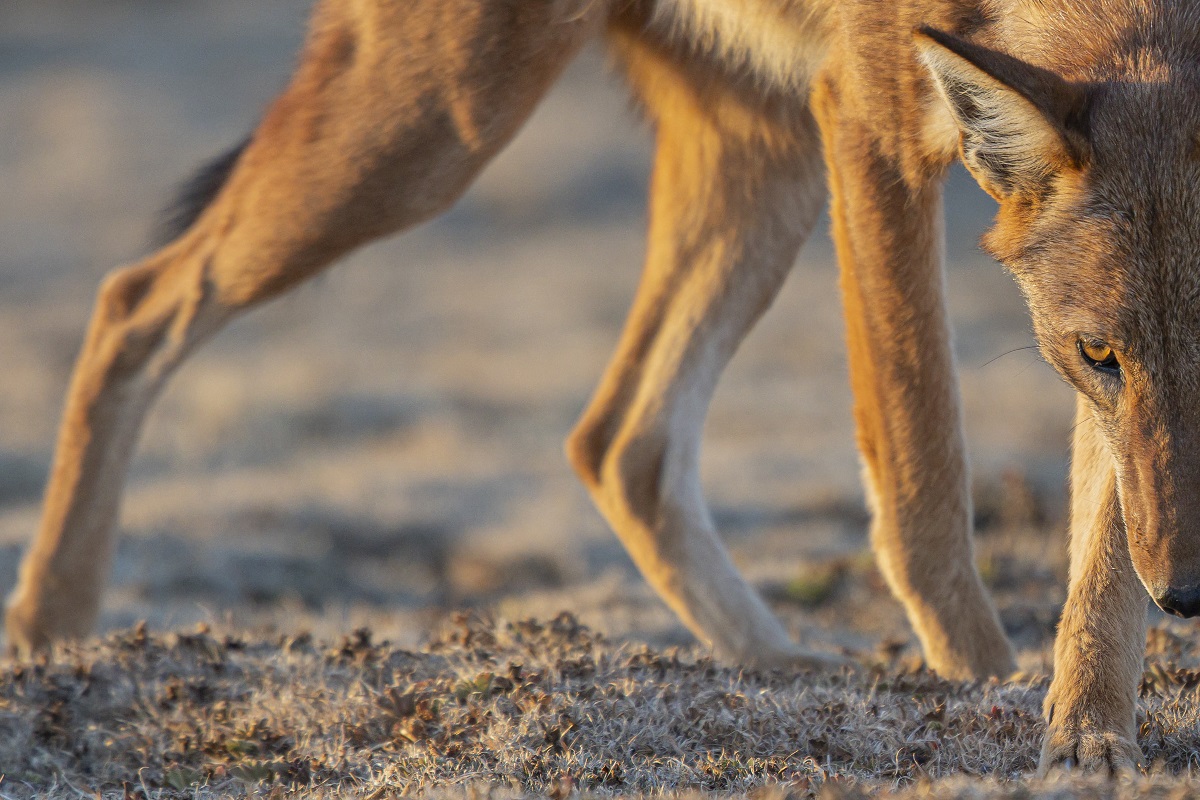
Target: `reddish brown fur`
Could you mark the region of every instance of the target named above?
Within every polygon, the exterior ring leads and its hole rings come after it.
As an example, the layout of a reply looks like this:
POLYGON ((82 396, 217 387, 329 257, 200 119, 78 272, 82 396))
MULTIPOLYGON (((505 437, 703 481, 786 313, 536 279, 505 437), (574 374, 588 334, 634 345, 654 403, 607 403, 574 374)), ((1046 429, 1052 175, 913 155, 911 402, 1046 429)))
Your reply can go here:
POLYGON ((657 131, 646 270, 617 352, 567 447, 571 462, 646 577, 695 634, 741 662, 812 667, 837 662, 797 647, 733 567, 703 503, 697 472, 704 412, 721 369, 777 290, 827 197, 821 161, 826 164, 845 300, 855 412, 880 566, 907 609, 931 667, 953 678, 1004 675, 1013 656, 973 565, 967 468, 942 285, 941 178, 957 154, 1001 206, 986 247, 1011 269, 1027 298, 1044 355, 1080 393, 1072 476, 1071 583, 1058 641, 1043 768, 1069 762, 1118 770, 1137 760, 1133 713, 1147 595, 1200 586, 1200 495, 1194 490, 1200 459, 1200 282, 1194 276, 1200 189, 1200 9, 1177 0, 491 0, 323 0, 295 78, 270 110, 212 203, 177 241, 106 280, 71 385, 41 529, 22 567, 6 620, 11 643, 23 652, 89 628, 97 607, 124 473, 143 415, 163 382, 194 347, 237 313, 300 282, 352 248, 445 210, 515 132, 564 65, 589 37, 604 35, 657 131), (1080 341, 1113 347, 1122 371, 1102 372, 1082 359, 1080 341))

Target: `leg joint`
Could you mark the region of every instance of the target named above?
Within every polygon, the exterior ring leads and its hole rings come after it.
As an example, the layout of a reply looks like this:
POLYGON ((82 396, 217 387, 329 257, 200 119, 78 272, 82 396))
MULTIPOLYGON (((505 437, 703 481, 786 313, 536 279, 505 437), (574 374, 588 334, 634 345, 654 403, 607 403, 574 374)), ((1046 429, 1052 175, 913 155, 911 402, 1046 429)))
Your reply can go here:
POLYGON ((663 478, 666 470, 667 444, 666 438, 654 432, 639 432, 633 435, 621 436, 614 442, 601 467, 601 482, 618 500, 628 513, 652 528, 662 515, 662 502, 664 498, 663 478))
POLYGON ((611 448, 612 440, 610 429, 611 425, 608 419, 595 420, 584 417, 576 426, 569 435, 565 443, 565 451, 568 461, 582 482, 590 489, 597 489, 600 483, 603 464, 611 448))
POLYGON ((161 275, 160 268, 146 264, 116 270, 105 277, 99 289, 91 327, 85 349, 108 362, 111 377, 128 377, 140 371, 165 338, 174 310, 170 303, 157 313, 147 313, 156 284, 161 275))
POLYGON ((612 434, 612 420, 602 419, 597 421, 583 420, 566 441, 566 454, 573 468, 590 491, 605 498, 606 502, 616 502, 623 512, 639 519, 646 524, 652 524, 660 515, 664 489, 662 485, 668 448, 666 437, 655 431, 620 432, 612 434))
POLYGON ((142 265, 117 269, 108 273, 102 281, 98 291, 96 314, 97 319, 109 324, 122 322, 132 317, 138 307, 146 297, 152 288, 156 272, 142 265))

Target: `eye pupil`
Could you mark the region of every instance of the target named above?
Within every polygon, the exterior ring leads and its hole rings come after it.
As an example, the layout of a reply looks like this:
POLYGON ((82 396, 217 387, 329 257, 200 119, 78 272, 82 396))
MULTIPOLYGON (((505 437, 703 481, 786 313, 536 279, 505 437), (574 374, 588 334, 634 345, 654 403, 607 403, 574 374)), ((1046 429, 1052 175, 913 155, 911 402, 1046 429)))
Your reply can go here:
POLYGON ((1121 368, 1112 348, 1101 342, 1080 340, 1078 344, 1080 354, 1091 367, 1104 371, 1115 372, 1121 368))

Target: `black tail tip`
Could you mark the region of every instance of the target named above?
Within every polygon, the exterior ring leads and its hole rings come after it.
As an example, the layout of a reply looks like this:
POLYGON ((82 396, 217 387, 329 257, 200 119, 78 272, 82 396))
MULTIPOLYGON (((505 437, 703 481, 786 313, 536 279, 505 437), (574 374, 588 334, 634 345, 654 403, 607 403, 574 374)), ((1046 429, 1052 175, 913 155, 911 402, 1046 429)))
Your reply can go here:
POLYGON ((248 135, 234 147, 201 166, 194 175, 181 185, 175 197, 159 216, 151 242, 156 248, 164 246, 180 236, 194 224, 227 182, 240 157, 251 141, 248 135))

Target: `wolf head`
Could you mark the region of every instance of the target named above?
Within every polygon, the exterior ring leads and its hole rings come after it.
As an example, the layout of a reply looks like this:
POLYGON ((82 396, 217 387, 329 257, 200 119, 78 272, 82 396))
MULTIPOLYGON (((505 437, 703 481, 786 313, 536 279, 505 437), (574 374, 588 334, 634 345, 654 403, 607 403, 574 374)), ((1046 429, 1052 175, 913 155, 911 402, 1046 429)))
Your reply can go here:
MULTIPOLYGON (((1200 52, 1188 53, 1185 38, 1144 22, 1123 31, 1110 23, 1103 34, 1081 30, 1078 47, 1093 59, 1075 58, 1061 71, 993 49, 925 27, 917 32, 918 49, 959 135, 961 159, 983 188, 999 202, 998 216, 983 245, 1014 274, 1027 300, 1041 353, 1086 400, 1111 453, 1131 559, 1143 584, 1160 607, 1183 616, 1200 615, 1200 52), (1094 41, 1108 36, 1107 49, 1094 41)), ((1056 47, 1070 46, 1058 30, 1056 47)))

